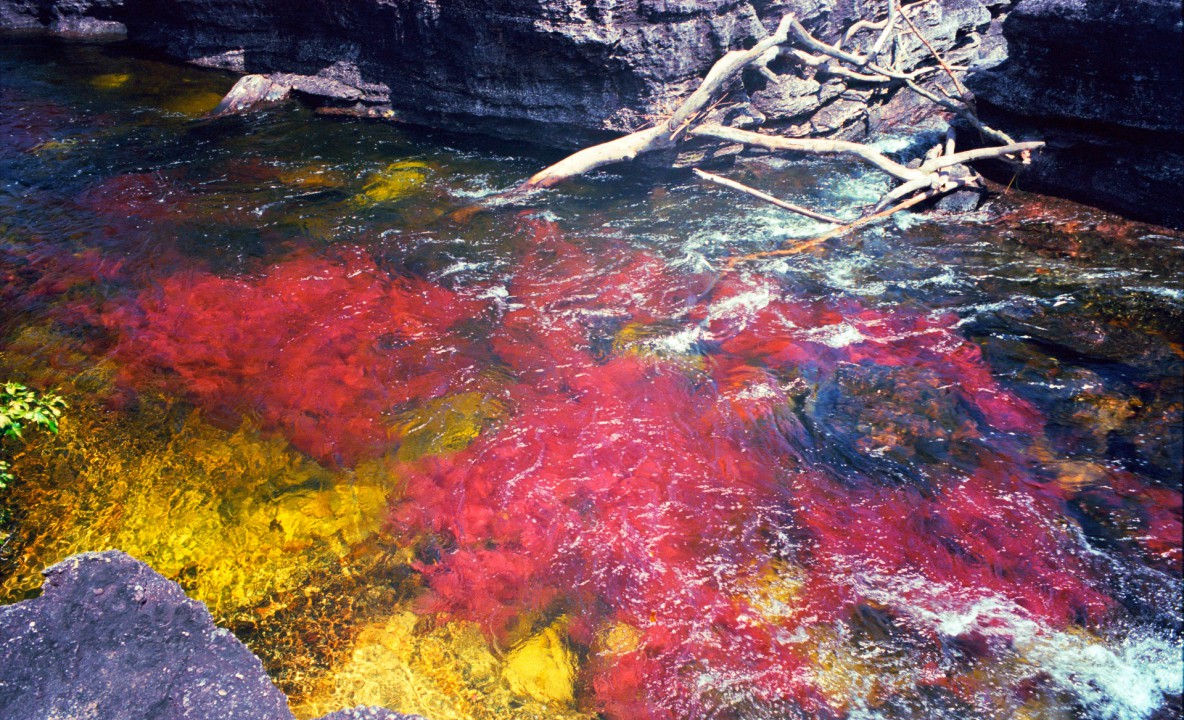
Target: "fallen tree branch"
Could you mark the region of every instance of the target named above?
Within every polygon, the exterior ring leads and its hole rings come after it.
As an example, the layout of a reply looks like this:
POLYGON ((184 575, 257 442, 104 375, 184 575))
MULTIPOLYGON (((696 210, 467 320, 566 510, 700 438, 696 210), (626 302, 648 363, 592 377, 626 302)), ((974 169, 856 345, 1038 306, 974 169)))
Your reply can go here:
POLYGON ((923 171, 899 164, 867 145, 847 141, 810 138, 792 138, 764 134, 713 124, 693 128, 689 133, 695 137, 709 137, 730 142, 765 148, 774 151, 792 151, 813 154, 848 155, 856 157, 901 180, 912 180, 924 175, 923 171))
POLYGON ((799 242, 790 247, 731 257, 726 261, 726 269, 732 269, 742 263, 771 258, 798 254, 817 246, 828 240, 844 235, 856 229, 889 217, 900 211, 905 210, 948 191, 931 190, 912 197, 890 208, 864 217, 811 239, 799 242))
POLYGON ((707 76, 691 96, 678 107, 666 120, 651 128, 582 150, 534 175, 523 185, 523 189, 550 187, 563 181, 606 165, 633 159, 643 152, 670 147, 677 132, 682 130, 691 118, 703 110, 729 81, 747 66, 762 59, 766 52, 786 42, 793 17, 788 15, 783 18, 775 32, 746 51, 731 51, 713 65, 707 76))
POLYGON ((816 220, 837 225, 842 225, 844 221, 837 218, 807 209, 780 199, 733 180, 697 169, 692 170, 696 176, 702 179, 752 196, 776 206, 816 220))
POLYGON ((938 63, 951 79, 961 98, 965 98, 968 93, 966 89, 958 79, 953 70, 945 60, 936 50, 926 37, 920 32, 907 12, 902 11, 901 15, 913 33, 923 44, 938 63))
POLYGON ((776 152, 850 156, 877 168, 901 183, 885 194, 866 216, 846 225, 837 218, 792 204, 738 182, 697 169, 693 170, 700 179, 733 189, 785 209, 821 221, 840 225, 830 232, 790 248, 737 258, 734 262, 798 252, 958 188, 981 185, 981 178, 964 164, 982 159, 1018 157, 1026 161, 1031 151, 1043 146, 1043 142, 1018 142, 981 122, 966 103, 965 90, 952 67, 920 32, 908 13, 929 0, 902 8, 897 0, 887 0, 887 15, 880 21, 859 20, 833 46, 813 36, 791 13, 784 16, 773 33, 746 50, 729 52, 714 64, 693 93, 664 120, 649 128, 579 151, 534 175, 513 193, 518 194, 553 185, 610 164, 631 160, 646 152, 671 148, 685 138, 708 139, 776 152), (955 139, 951 128, 942 142, 931 148, 922 159, 905 166, 866 144, 842 140, 785 137, 735 128, 704 120, 727 96, 727 90, 746 68, 753 68, 774 84, 781 79, 768 66, 782 53, 815 70, 816 75, 829 75, 857 82, 883 85, 900 84, 934 104, 961 117, 999 145, 955 153, 955 139), (897 29, 901 17, 938 63, 907 72, 875 61, 897 29), (943 69, 963 96, 956 98, 920 86, 919 78, 943 69), (866 54, 845 50, 840 46, 864 30, 879 30, 866 54))

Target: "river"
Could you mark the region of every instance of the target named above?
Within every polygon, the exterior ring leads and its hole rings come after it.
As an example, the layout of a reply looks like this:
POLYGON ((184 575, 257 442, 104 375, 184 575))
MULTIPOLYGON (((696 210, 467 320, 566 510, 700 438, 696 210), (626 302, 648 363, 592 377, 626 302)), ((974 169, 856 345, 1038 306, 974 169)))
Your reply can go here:
MULTIPOLYGON (((383 123, 324 119, 293 103, 245 117, 205 118, 234 77, 148 58, 123 45, 6 37, 0 53, 0 377, 63 395, 70 404, 59 431, 4 444, 18 481, 1 495, 0 602, 35 596, 42 568, 75 552, 121 548, 177 582, 258 655, 301 719, 363 703, 431 718, 908 718, 1151 719, 1178 713, 1181 693, 1181 420, 1184 413, 1184 236, 1068 203, 1008 191, 988 208, 962 217, 909 214, 800 254, 725 269, 726 258, 817 235, 827 227, 675 173, 641 169, 587 179, 515 204, 496 198, 556 157, 540 149, 383 123)), ((763 159, 726 172, 783 198, 852 218, 887 187, 874 171, 834 162, 763 159)), ((884 150, 908 154, 909 143, 885 140, 884 150)))

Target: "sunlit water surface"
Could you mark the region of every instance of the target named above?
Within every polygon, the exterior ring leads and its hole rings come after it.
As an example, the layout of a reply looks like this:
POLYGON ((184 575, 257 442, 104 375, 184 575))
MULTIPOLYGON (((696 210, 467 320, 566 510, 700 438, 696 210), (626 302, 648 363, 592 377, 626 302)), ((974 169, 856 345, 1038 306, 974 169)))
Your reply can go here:
MULTIPOLYGON (((125 48, 5 38, 0 59, 0 377, 63 393, 71 404, 60 433, 5 444, 19 482, 6 492, 0 600, 36 595, 42 568, 72 553, 119 547, 177 581, 258 654, 301 718, 367 703, 433 718, 1166 718, 1178 712, 1181 689, 1181 322, 1184 312, 1182 237, 1078 207, 1011 194, 990 213, 949 221, 910 216, 800 255, 721 274, 722 260, 826 229, 677 175, 603 176, 513 206, 493 199, 551 159, 528 149, 377 124, 324 120, 292 105, 245 118, 203 119, 234 78, 135 57, 125 48)), ((858 167, 767 160, 730 173, 793 200, 852 217, 886 185, 858 167)))

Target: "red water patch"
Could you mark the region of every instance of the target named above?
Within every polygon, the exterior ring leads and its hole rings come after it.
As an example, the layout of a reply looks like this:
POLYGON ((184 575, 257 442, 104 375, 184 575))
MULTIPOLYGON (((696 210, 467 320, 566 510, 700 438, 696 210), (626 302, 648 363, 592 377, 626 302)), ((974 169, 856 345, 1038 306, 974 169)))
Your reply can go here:
POLYGON ((484 304, 420 280, 389 277, 361 252, 351 252, 334 261, 308 257, 284 260, 259 277, 230 279, 203 272, 179 273, 140 293, 132 304, 110 311, 102 321, 118 337, 114 352, 123 364, 123 378, 138 388, 155 382, 192 397, 215 416, 233 417, 257 416, 267 428, 282 430, 294 445, 322 461, 347 464, 390 447, 388 412, 404 403, 436 397, 462 388, 475 375, 467 341, 455 330, 457 325, 482 313, 484 304))
POLYGON ((32 151, 43 143, 53 139, 55 133, 72 122, 73 116, 68 108, 47 100, 24 97, 19 93, 7 88, 0 87, 0 151, 14 150, 21 152, 32 151))
POLYGON ((764 707, 822 708, 791 635, 804 624, 845 620, 873 585, 889 590, 899 603, 932 603, 936 594, 969 602, 986 597, 1006 597, 1032 616, 1058 627, 1109 610, 1111 601, 1091 588, 1088 570, 1072 557, 1072 539, 1052 522, 1064 509, 1060 490, 1035 481, 1011 452, 986 453, 975 473, 951 477, 933 494, 908 486, 845 482, 823 467, 808 467, 788 399, 850 364, 927 368, 980 418, 966 433, 1029 434, 1041 431, 1041 414, 996 385, 977 348, 959 337, 952 318, 879 313, 853 304, 794 303, 756 282, 726 278, 701 302, 702 278, 677 280, 641 252, 618 261, 612 280, 596 274, 605 261, 562 241, 551 225, 533 226, 535 252, 527 255, 511 288, 511 310, 493 337, 494 347, 522 382, 509 391, 517 412, 499 429, 455 456, 432 459, 407 469, 406 496, 393 512, 395 527, 406 536, 434 537, 419 566, 431 586, 424 608, 472 619, 500 636, 521 616, 562 610, 577 616, 571 630, 577 641, 592 643, 596 630, 623 622, 639 632, 636 649, 594 658, 588 670, 598 709, 612 717, 684 717, 710 714, 714 703, 752 702, 764 707), (702 371, 680 358, 625 352, 597 355, 594 336, 601 326, 682 320, 711 348, 702 371), (803 568, 805 585, 793 618, 770 619, 745 588, 785 551, 803 568))
POLYGON ((78 201, 81 206, 95 213, 121 219, 131 217, 153 221, 179 220, 188 213, 193 196, 174 175, 160 171, 152 172, 116 175, 87 190, 80 195, 78 201))

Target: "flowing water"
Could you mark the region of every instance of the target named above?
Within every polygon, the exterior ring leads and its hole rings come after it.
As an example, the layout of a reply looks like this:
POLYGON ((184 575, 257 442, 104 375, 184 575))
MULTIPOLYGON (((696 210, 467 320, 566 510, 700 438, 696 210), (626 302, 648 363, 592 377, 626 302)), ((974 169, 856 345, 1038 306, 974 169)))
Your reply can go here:
MULTIPOLYGON (((42 568, 72 553, 119 547, 178 582, 255 651, 302 718, 361 703, 448 718, 1155 718, 1180 711, 1183 238, 1076 206, 1009 193, 990 211, 955 220, 909 216, 799 255, 722 272, 723 260, 825 229, 683 176, 642 171, 584 181, 515 206, 493 198, 551 160, 530 149, 382 124, 325 120, 293 105, 243 118, 204 119, 234 78, 143 58, 125 47, 6 37, 0 56, 0 376, 68 397, 62 431, 4 443, 18 481, 5 492, 0 601, 35 596, 42 568)), ((885 180, 856 166, 765 160, 730 172, 781 196, 848 216, 884 190, 885 180)))

